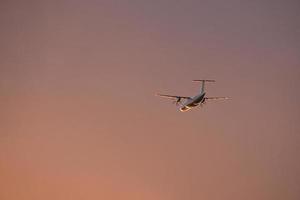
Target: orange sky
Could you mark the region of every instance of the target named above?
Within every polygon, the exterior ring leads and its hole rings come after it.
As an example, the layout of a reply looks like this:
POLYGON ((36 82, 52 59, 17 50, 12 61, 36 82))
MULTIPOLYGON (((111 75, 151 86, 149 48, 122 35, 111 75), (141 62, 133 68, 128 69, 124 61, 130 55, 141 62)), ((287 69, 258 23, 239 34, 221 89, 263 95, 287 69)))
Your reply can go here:
POLYGON ((299 79, 300 75, 299 2, 290 0, 284 1, 255 0, 251 1, 199 1, 143 0, 126 2, 121 0, 93 1, 66 0, 62 1, 5 1, 0 2, 0 89, 1 93, 0 104, 0 200, 7 200, 62 200, 97 199, 114 200, 118 199, 129 200, 154 199, 163 200, 202 199, 211 200, 270 199, 283 199, 296 200, 300 198, 300 140, 299 79), (167 100, 153 96, 158 92, 182 95, 193 95, 201 88, 190 80, 203 78, 216 79, 216 83, 207 85, 207 94, 213 96, 231 96, 231 101, 208 103, 204 108, 182 113, 167 100))

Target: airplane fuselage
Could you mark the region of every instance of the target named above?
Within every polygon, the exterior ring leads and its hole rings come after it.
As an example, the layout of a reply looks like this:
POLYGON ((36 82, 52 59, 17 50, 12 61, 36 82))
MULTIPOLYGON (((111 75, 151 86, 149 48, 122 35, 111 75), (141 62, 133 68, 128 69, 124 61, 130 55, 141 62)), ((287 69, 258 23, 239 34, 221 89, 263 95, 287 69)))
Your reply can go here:
POLYGON ((187 101, 183 103, 181 107, 180 106, 180 111, 184 112, 187 111, 192 108, 195 107, 204 102, 205 98, 204 98, 206 93, 204 92, 200 94, 193 97, 189 99, 187 99, 187 101))
POLYGON ((227 97, 206 97, 205 88, 205 82, 215 82, 215 80, 201 79, 203 80, 193 80, 196 81, 201 81, 202 83, 201 89, 198 94, 192 97, 188 96, 183 96, 164 94, 157 94, 158 96, 166 98, 172 99, 174 104, 177 106, 180 105, 180 111, 184 112, 190 110, 190 109, 200 105, 201 107, 205 104, 207 100, 211 100, 228 99, 227 97))

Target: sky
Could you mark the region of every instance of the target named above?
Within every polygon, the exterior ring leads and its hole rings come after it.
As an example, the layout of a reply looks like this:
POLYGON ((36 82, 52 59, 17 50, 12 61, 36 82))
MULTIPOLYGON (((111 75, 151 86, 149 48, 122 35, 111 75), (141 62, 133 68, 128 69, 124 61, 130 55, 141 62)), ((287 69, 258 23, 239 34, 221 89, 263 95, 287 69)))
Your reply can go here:
POLYGON ((2 0, 0 6, 0 200, 53 200, 105 199, 110 200, 180 200, 184 199, 227 200, 253 199, 274 200, 281 199, 296 200, 300 198, 300 127, 299 123, 300 113, 299 79, 300 75, 300 3, 296 0, 243 0, 178 0, 97 0, 42 0, 16 1, 2 0), (190 81, 194 79, 215 79, 216 83, 209 83, 206 88, 208 96, 229 96, 231 100, 207 103, 204 107, 181 113, 169 100, 156 97, 155 93, 191 96, 200 91, 200 85, 190 81))

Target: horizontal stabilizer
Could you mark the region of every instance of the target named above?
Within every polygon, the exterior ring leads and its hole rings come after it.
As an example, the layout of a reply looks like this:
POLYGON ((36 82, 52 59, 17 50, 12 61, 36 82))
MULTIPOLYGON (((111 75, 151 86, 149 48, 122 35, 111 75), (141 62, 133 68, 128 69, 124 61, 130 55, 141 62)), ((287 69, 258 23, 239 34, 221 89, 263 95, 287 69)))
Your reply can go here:
POLYGON ((192 81, 199 82, 215 82, 215 80, 204 79, 200 80, 202 79, 198 80, 194 80, 192 81))

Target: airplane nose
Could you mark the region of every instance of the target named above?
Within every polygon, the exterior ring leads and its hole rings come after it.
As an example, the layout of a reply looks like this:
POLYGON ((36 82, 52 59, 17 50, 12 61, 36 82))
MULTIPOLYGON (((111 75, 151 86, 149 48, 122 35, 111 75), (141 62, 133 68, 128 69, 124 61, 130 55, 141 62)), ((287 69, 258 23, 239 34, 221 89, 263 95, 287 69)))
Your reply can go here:
POLYGON ((188 110, 189 108, 185 106, 183 107, 181 107, 180 110, 182 112, 184 112, 188 110))

